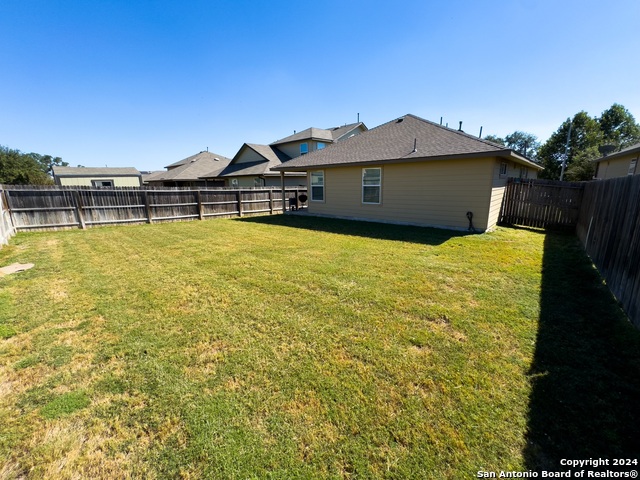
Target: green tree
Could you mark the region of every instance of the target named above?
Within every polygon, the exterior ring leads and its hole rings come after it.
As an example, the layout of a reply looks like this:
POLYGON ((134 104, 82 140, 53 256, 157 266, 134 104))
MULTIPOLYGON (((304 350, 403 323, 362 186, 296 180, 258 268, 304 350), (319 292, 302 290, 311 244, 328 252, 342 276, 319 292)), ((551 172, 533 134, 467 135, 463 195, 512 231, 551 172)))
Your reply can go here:
POLYGON ((0 146, 0 183, 7 184, 53 184, 53 181, 41 164, 29 154, 25 154, 17 150, 8 148, 4 146, 0 146))
MULTIPOLYGON (((571 121, 571 133, 569 153, 566 157, 566 180, 591 180, 595 171, 594 160, 601 157, 598 147, 604 144, 613 144, 617 150, 640 142, 640 127, 631 113, 621 105, 614 103, 611 107, 603 112, 600 117, 591 118, 586 112, 582 111, 576 114, 571 121)), ((540 174, 540 178, 556 179, 560 178, 562 162, 565 158, 565 151, 570 120, 564 122, 558 129, 540 148, 538 152, 539 159, 545 168, 540 174)))
POLYGON ((536 160, 537 152, 540 146, 536 136, 532 134, 520 131, 516 131, 502 138, 495 135, 488 135, 484 137, 484 139, 500 145, 504 146, 530 158, 536 160))
POLYGON ((64 162, 61 157, 53 157, 50 155, 43 155, 33 152, 28 154, 31 157, 38 162, 42 170, 50 176, 53 176, 53 166, 69 166, 68 162, 64 162))
POLYGON ((568 155, 566 157, 566 164, 568 168, 571 165, 575 156, 581 152, 593 152, 593 148, 597 150, 597 146, 602 143, 603 136, 598 121, 588 115, 584 110, 574 115, 573 119, 567 119, 538 150, 538 157, 545 169, 539 174, 540 178, 553 179, 559 179, 561 172, 563 160, 565 160, 565 152, 569 128, 571 125, 571 130, 568 155))
POLYGON ((538 150, 540 147, 540 143, 535 135, 526 132, 516 131, 505 137, 505 145, 509 148, 531 159, 536 159, 538 150))
POLYGON ((502 138, 495 135, 486 135, 484 138, 485 140, 504 146, 505 144, 505 140, 502 138))
POLYGON ((612 144, 621 149, 640 142, 640 127, 631 113, 620 104, 615 103, 608 109, 604 111, 598 120, 603 136, 604 143, 612 144))

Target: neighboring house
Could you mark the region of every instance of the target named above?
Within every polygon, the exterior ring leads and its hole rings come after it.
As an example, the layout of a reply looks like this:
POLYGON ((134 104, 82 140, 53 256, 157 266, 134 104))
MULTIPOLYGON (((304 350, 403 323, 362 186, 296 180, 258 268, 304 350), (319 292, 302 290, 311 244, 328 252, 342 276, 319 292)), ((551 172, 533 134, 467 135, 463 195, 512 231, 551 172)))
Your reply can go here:
POLYGON ((308 211, 313 214, 344 218, 439 227, 462 230, 469 228, 468 212, 472 212, 473 227, 478 231, 485 231, 496 226, 507 179, 511 177, 535 178, 542 167, 510 149, 456 130, 447 128, 412 115, 406 115, 321 151, 317 151, 275 167, 278 172, 307 171, 309 186, 308 211))
POLYGON ((67 186, 120 187, 139 187, 142 183, 142 178, 141 174, 137 169, 129 167, 119 168, 72 167, 54 166, 53 171, 54 180, 56 185, 67 186))
POLYGON ((596 160, 596 172, 594 176, 595 179, 606 179, 623 176, 640 174, 640 167, 638 164, 640 157, 640 144, 636 144, 616 152, 606 155, 596 160))
MULTIPOLYGON (((251 144, 245 143, 234 157, 228 167, 220 173, 212 172, 203 177, 209 180, 223 179, 226 186, 252 187, 258 186, 281 186, 280 174, 272 171, 271 169, 289 161, 293 158, 305 155, 364 132, 368 128, 361 122, 328 129, 310 128, 279 140, 268 145, 251 144)), ((285 186, 306 186, 306 174, 297 172, 287 172, 284 177, 285 186)))
POLYGON ((165 171, 154 172, 144 177, 144 183, 151 186, 170 187, 195 187, 224 186, 224 182, 214 180, 208 181, 201 177, 206 174, 214 172, 214 177, 230 164, 231 159, 205 150, 199 153, 191 156, 167 166, 165 171))

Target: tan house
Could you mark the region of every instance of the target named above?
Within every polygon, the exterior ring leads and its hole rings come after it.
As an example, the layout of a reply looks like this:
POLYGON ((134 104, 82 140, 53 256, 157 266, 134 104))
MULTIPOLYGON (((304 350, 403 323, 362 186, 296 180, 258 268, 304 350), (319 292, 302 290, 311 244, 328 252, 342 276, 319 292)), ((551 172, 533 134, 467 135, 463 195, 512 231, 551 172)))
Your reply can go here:
POLYGON ((206 174, 211 173, 215 176, 227 167, 231 161, 229 158, 207 151, 201 151, 199 153, 186 158, 165 167, 167 171, 161 171, 153 172, 143 177, 143 182, 151 186, 166 187, 193 187, 224 186, 224 182, 213 180, 208 181, 201 177, 206 174))
POLYGON ((640 143, 621 150, 618 152, 610 154, 596 160, 596 168, 595 179, 605 179, 640 174, 640 167, 637 165, 640 158, 640 143))
POLYGON ((67 186, 109 187, 138 187, 142 185, 142 174, 136 169, 131 167, 117 168, 73 167, 53 166, 53 172, 54 180, 56 185, 67 186))
MULTIPOLYGON (((323 149, 328 146, 359 134, 367 130, 366 126, 361 122, 356 123, 328 129, 310 128, 279 140, 267 145, 245 143, 231 161, 228 167, 221 172, 212 172, 202 177, 210 181, 223 179, 226 186, 241 187, 281 186, 280 174, 270 169, 283 164, 295 158, 323 149)), ((307 178, 305 172, 285 172, 284 181, 285 186, 306 186, 307 178)))
POLYGON ((433 123, 412 115, 406 115, 323 150, 293 159, 273 169, 280 172, 303 171, 307 173, 309 188, 308 212, 313 214, 343 218, 464 230, 469 228, 468 212, 472 213, 473 226, 478 232, 493 229, 497 222, 506 183, 509 177, 536 178, 542 167, 516 152, 488 141, 433 123))

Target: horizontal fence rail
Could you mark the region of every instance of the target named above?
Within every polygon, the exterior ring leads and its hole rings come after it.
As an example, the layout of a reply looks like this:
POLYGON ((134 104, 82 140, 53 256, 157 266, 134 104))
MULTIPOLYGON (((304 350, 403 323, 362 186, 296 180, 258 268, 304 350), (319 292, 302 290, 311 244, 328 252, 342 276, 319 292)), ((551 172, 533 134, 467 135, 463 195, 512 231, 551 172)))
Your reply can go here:
POLYGON ((566 228, 573 229, 577 224, 585 182, 564 182, 544 180, 531 180, 509 179, 505 188, 499 222, 503 224, 518 225, 540 228, 566 228))
POLYGON ((5 211, 13 232, 68 228, 84 228, 101 225, 188 220, 260 214, 273 214, 286 210, 289 204, 298 205, 300 195, 306 194, 306 187, 286 187, 284 203, 281 188, 247 188, 240 189, 218 188, 189 189, 179 188, 106 188, 1 186, 5 211))

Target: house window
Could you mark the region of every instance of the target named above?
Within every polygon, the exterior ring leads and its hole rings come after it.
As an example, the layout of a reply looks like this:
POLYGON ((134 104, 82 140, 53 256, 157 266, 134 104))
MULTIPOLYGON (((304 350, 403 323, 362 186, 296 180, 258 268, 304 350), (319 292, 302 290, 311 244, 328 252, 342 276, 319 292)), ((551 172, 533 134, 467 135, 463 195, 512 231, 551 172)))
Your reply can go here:
POLYGON ((506 176, 507 174, 507 169, 508 167, 507 162, 502 162, 500 165, 500 170, 499 172, 500 176, 506 176))
POLYGON ((323 142, 317 142, 317 150, 320 150, 325 148, 326 144, 323 142))
POLYGON ((307 154, 308 152, 308 143, 301 143, 300 146, 300 154, 301 156, 307 154))
POLYGON ((114 181, 112 180, 92 180, 91 182, 93 187, 104 187, 113 188, 114 186, 114 181))
POLYGON ((369 204, 379 204, 381 197, 381 168, 362 168, 362 203, 369 204))
POLYGON ((632 160, 631 160, 628 172, 628 175, 633 175, 635 174, 638 160, 637 158, 632 160))
POLYGON ((310 171, 311 196, 311 201, 324 201, 324 171, 310 171))
POLYGON ((237 188, 239 186, 239 182, 237 178, 232 178, 230 181, 230 186, 233 187, 237 188))
POLYGON ((528 168, 523 166, 521 166, 520 169, 520 178, 526 179, 527 177, 528 179, 528 168))

